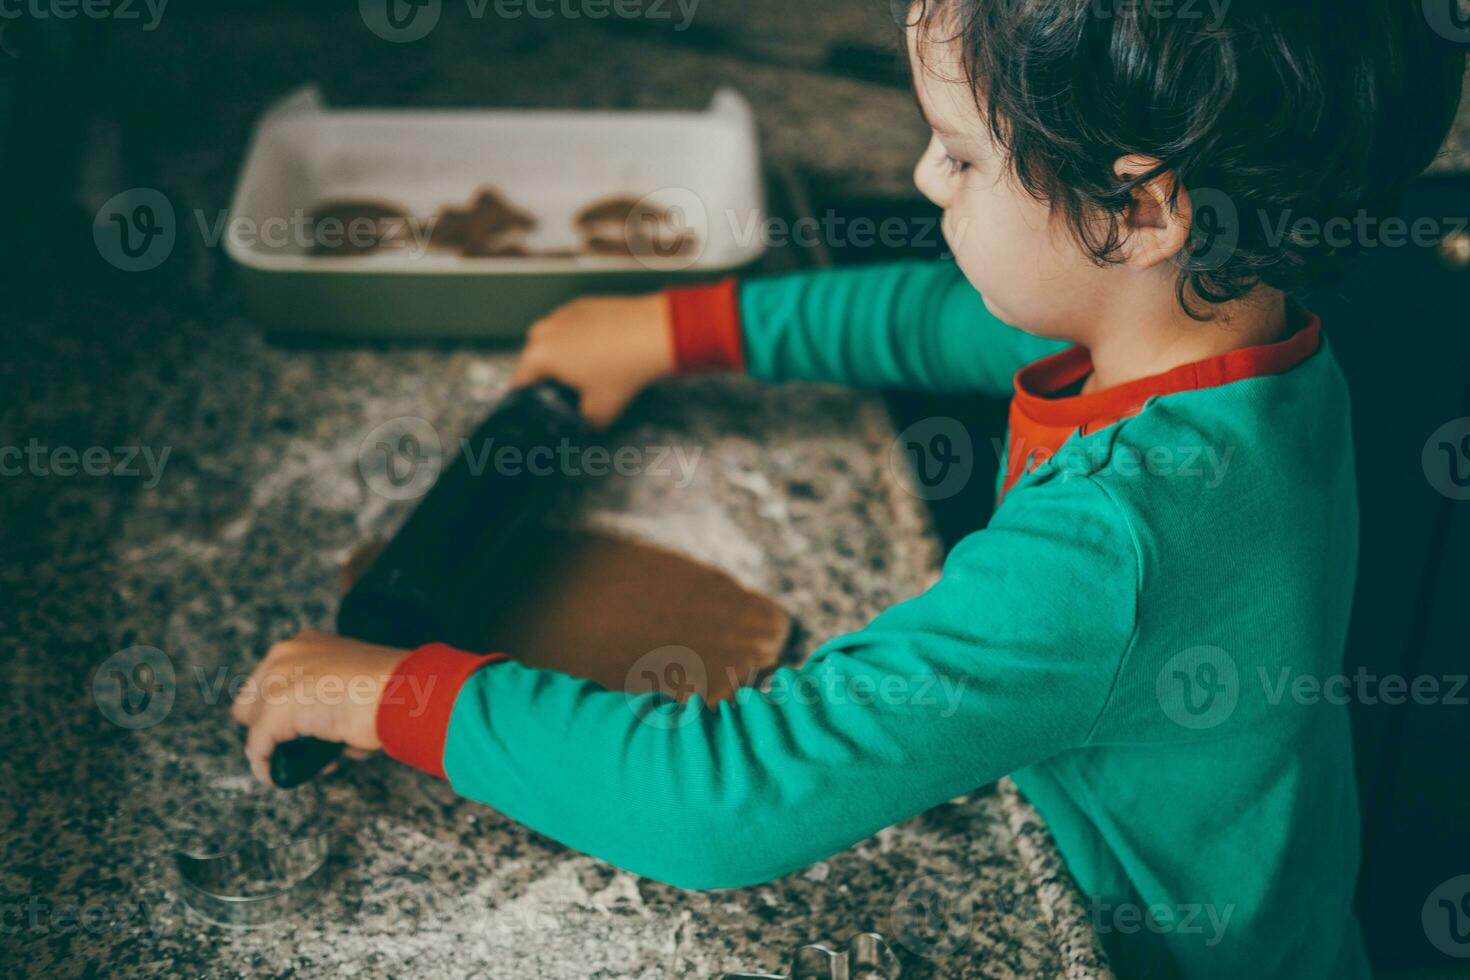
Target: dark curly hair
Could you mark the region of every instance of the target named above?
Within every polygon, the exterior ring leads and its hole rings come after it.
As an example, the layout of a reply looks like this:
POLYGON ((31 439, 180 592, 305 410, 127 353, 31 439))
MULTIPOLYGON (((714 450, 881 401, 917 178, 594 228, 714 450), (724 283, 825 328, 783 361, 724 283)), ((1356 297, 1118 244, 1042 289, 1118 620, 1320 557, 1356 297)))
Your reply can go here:
POLYGON ((1065 216, 1076 239, 1100 262, 1115 261, 1124 236, 1119 222, 1138 187, 1168 172, 1193 196, 1204 189, 1236 216, 1233 246, 1222 257, 1197 226, 1179 257, 1178 299, 1191 316, 1205 320, 1209 306, 1239 298, 1259 284, 1289 290, 1321 280, 1355 244, 1298 229, 1392 213, 1400 189, 1431 162, 1458 111, 1466 51, 1432 29, 1418 0, 1217 0, 1213 8, 1203 0, 917 0, 906 14, 928 40, 958 40, 964 73, 997 144, 1024 189, 1065 216), (1160 166, 1125 180, 1114 174, 1115 161, 1129 153, 1157 158, 1160 166))

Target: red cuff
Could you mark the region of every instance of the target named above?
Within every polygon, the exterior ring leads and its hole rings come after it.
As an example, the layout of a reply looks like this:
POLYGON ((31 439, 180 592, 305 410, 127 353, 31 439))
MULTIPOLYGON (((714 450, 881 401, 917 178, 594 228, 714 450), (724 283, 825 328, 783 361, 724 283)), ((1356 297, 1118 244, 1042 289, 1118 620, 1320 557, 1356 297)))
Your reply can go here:
POLYGON ((377 707, 376 730, 384 751, 391 757, 442 778, 447 778, 442 765, 450 718, 460 690, 471 675, 487 664, 508 659, 504 654, 476 655, 457 650, 444 644, 436 643, 417 648, 398 664, 388 682, 377 707))
POLYGON ((676 367, 681 374, 723 370, 742 371, 745 365, 737 287, 735 279, 727 279, 718 284, 669 290, 665 294, 668 300, 676 367))

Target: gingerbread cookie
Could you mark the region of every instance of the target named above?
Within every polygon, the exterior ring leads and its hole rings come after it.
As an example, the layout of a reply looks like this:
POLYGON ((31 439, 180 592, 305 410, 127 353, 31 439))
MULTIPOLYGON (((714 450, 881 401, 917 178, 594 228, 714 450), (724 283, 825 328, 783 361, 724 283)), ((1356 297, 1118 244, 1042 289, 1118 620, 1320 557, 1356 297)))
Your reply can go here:
POLYGON ((525 236, 538 225, 533 217, 507 202, 496 190, 482 189, 470 205, 463 207, 442 207, 436 215, 430 237, 431 247, 455 250, 467 257, 508 257, 530 255, 524 244, 525 236))

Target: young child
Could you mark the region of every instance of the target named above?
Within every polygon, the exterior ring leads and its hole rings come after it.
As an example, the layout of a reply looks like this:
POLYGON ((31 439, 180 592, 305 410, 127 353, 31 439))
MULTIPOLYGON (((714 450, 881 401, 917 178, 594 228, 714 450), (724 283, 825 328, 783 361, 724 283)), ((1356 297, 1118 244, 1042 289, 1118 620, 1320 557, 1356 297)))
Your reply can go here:
POLYGON ((896 822, 1009 774, 1046 820, 1080 887, 1101 908, 1133 908, 1135 927, 1101 930, 1120 976, 1361 978, 1368 971, 1351 905, 1358 862, 1358 808, 1346 709, 1282 695, 1278 675, 1338 675, 1355 575, 1357 514, 1347 391, 1320 324, 1284 293, 1329 268, 1350 243, 1311 230, 1372 213, 1432 158, 1458 106, 1464 55, 1430 31, 1416 2, 1235 0, 1216 23, 1173 6, 1067 0, 932 0, 909 11, 908 43, 919 105, 934 135, 914 174, 919 189, 943 210, 953 261, 884 265, 569 304, 532 329, 516 381, 554 377, 579 388, 590 421, 609 423, 646 384, 677 371, 744 370, 757 377, 980 392, 1012 397, 1003 493, 988 526, 954 548, 935 587, 820 648, 804 666, 719 706, 627 695, 506 660, 433 645, 408 653, 311 633, 272 648, 256 678, 295 686, 297 697, 236 703, 258 776, 277 742, 307 734, 390 753, 549 836, 636 873, 695 889, 763 883, 832 854, 896 822), (333 704, 312 694, 323 679, 369 678, 374 698, 333 704), (962 693, 954 712, 909 695, 939 678, 962 693), (1228 462, 1223 469, 1180 464, 1205 457, 1228 462))

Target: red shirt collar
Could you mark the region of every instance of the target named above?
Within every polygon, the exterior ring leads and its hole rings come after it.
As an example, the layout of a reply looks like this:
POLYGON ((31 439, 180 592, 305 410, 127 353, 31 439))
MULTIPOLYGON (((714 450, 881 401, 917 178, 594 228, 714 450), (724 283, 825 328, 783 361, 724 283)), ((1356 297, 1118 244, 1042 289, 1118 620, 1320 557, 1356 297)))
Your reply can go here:
POLYGON ((1289 337, 1276 343, 1238 349, 1120 385, 1087 394, 1059 397, 1048 397, 1080 381, 1093 371, 1089 352, 1077 345, 1021 368, 1014 377, 1014 405, 1030 419, 1045 426, 1076 428, 1098 423, 1109 424, 1137 412, 1148 399, 1177 392, 1212 387, 1254 377, 1284 373, 1309 358, 1320 346, 1320 320, 1315 314, 1305 313, 1306 322, 1289 337))

